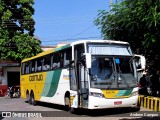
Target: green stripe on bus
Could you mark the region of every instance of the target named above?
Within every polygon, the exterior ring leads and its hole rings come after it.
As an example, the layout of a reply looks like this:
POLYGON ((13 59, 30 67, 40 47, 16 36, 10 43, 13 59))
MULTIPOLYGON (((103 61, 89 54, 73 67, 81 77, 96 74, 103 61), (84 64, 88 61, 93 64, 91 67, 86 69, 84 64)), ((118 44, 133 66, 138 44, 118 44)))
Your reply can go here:
POLYGON ((46 79, 44 85, 43 91, 41 95, 42 96, 47 96, 48 93, 50 89, 51 85, 50 83, 51 83, 53 76, 54 71, 50 71, 52 72, 47 72, 46 79))
POLYGON ((54 96, 57 90, 58 85, 59 83, 61 72, 63 70, 55 70, 53 74, 52 80, 51 83, 50 89, 46 97, 50 97, 54 96))
POLYGON ((132 93, 133 89, 131 90, 126 90, 126 91, 123 96, 128 96, 132 93))
POLYGON ((115 96, 123 96, 125 94, 126 90, 119 90, 118 94, 115 96))
POLYGON ((56 48, 55 51, 57 51, 70 47, 70 44, 66 44, 68 45, 65 45, 61 47, 56 48))

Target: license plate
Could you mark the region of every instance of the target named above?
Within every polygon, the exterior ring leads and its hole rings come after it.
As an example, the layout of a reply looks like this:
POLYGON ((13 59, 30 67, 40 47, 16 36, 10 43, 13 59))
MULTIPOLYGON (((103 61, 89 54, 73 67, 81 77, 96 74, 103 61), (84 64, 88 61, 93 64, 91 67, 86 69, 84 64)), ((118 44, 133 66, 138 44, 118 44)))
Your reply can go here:
POLYGON ((115 100, 114 105, 121 105, 122 103, 122 101, 116 101, 115 100))

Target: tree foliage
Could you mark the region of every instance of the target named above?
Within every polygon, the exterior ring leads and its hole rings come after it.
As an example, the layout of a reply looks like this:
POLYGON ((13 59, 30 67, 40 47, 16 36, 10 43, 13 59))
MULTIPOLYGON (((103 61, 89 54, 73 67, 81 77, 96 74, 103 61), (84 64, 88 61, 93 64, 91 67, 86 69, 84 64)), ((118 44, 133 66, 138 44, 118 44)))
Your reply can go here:
POLYGON ((41 52, 40 43, 41 45, 40 41, 35 39, 34 36, 34 26, 35 22, 32 17, 32 16, 34 13, 34 7, 33 9, 34 0, 0 0, 0 59, 7 59, 20 60, 27 57, 30 57, 40 52, 41 52))
POLYGON ((110 12, 108 12, 104 10, 99 11, 98 18, 94 21, 97 26, 101 29, 102 37, 105 39, 110 39, 115 40, 126 41, 130 43, 134 52, 135 53, 140 54, 144 54, 148 60, 150 66, 154 67, 156 69, 160 69, 160 63, 157 61, 160 61, 160 32, 160 1, 158 0, 124 0, 122 1, 114 3, 110 12))

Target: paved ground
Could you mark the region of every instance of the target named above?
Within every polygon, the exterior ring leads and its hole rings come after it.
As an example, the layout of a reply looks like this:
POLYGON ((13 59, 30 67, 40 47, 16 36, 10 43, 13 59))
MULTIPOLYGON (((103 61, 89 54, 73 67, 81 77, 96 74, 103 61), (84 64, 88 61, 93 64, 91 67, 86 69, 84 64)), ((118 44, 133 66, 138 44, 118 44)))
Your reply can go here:
MULTIPOLYGON (((42 120, 59 119, 63 120, 70 119, 70 120, 74 119, 83 120, 81 119, 87 120, 91 119, 93 120, 102 119, 108 120, 106 119, 113 120, 120 120, 137 119, 135 120, 143 119, 147 119, 147 117, 145 116, 140 116, 141 113, 142 115, 145 111, 148 115, 149 114, 147 109, 143 108, 142 107, 140 111, 136 111, 135 109, 127 108, 109 109, 95 111, 89 110, 79 110, 75 113, 77 114, 70 114, 67 110, 66 112, 64 106, 57 105, 44 103, 38 103, 38 105, 34 106, 30 105, 27 103, 26 103, 24 99, 20 98, 6 99, 2 97, 0 97, 0 114, 2 114, 2 112, 8 112, 6 111, 11 112, 12 116, 12 118, 8 117, 2 117, 0 119, 7 120, 18 120, 23 119, 28 120, 32 119, 33 120, 42 120), (134 113, 138 115, 139 113, 139 116, 134 115, 134 117, 129 117, 134 113), (35 117, 29 118, 27 117, 30 116, 36 116, 39 118, 33 118, 35 117), (20 117, 15 117, 17 116, 22 116, 20 117), (51 117, 46 117, 46 116, 50 116, 51 117), (39 117, 43 116, 42 117, 42 118, 39 117)), ((154 117, 154 119, 160 119, 160 115, 159 113, 157 117, 154 117)), ((156 113, 152 112, 150 113, 154 113, 156 116, 156 113)), ((153 117, 150 117, 150 119, 153 119, 153 117)), ((3 116, 6 114, 3 113, 3 116)))

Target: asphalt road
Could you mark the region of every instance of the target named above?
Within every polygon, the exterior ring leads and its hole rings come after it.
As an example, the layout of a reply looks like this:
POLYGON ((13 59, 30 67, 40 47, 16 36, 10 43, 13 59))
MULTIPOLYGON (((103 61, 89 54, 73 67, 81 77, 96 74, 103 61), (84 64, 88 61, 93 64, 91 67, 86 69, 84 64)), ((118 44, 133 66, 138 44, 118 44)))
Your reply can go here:
POLYGON ((96 119, 105 120, 133 120, 138 120, 142 119, 144 120, 148 119, 151 120, 160 119, 160 114, 149 110, 144 108, 141 108, 140 111, 137 111, 137 109, 127 108, 118 108, 110 109, 96 110, 92 110, 78 109, 75 114, 71 114, 70 112, 66 111, 65 110, 64 106, 59 105, 51 104, 46 103, 38 102, 36 106, 29 105, 24 99, 20 98, 5 99, 4 97, 0 97, 0 119, 7 120, 22 120, 20 119, 29 120, 38 120, 59 119, 64 120, 68 119, 71 120, 75 119, 82 120, 98 120, 96 119), (11 115, 13 117, 5 117, 11 115), (148 116, 151 115, 152 113, 152 116, 148 116))

